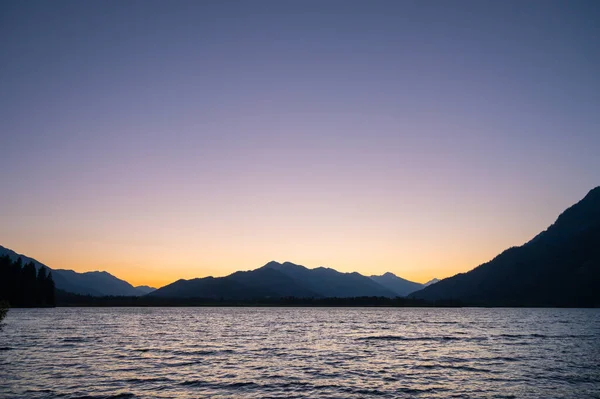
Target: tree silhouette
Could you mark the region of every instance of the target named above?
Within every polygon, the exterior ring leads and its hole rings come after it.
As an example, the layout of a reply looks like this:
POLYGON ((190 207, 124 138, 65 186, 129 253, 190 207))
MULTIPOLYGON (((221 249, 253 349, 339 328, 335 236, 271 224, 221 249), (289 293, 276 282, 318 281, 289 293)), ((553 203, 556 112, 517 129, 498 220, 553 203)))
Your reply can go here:
POLYGON ((36 270, 35 266, 32 262, 28 262, 28 263, 24 265, 22 273, 23 279, 23 297, 24 305, 28 307, 32 307, 36 305, 37 293, 37 289, 36 270))
POLYGON ((42 266, 38 269, 36 281, 36 304, 41 305, 45 305, 46 300, 44 291, 45 289, 46 280, 47 276, 45 267, 42 266))
POLYGON ((55 284, 53 280, 52 274, 53 273, 49 272, 44 281, 43 289, 43 293, 45 302, 46 305, 53 306, 55 305, 55 284))
POLYGON ((8 255, 0 257, 0 301, 7 301, 11 306, 16 307, 55 306, 55 286, 52 278, 51 273, 47 273, 46 268, 42 267, 36 271, 35 263, 29 262, 24 265, 20 257, 13 262, 8 255))

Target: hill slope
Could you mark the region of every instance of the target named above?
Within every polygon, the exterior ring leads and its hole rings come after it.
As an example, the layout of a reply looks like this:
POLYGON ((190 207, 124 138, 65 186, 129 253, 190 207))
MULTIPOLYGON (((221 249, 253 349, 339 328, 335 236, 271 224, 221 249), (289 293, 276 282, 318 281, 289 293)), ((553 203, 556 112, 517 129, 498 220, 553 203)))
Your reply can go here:
POLYGON ((440 281, 439 279, 435 278, 433 278, 433 279, 423 284, 424 287, 426 287, 430 285, 434 284, 440 281))
POLYGON ((411 297, 429 300, 455 299, 474 304, 529 306, 600 306, 600 187, 595 187, 581 201, 564 211, 552 226, 522 246, 508 249, 492 260, 481 265, 469 272, 459 274, 441 281, 412 294, 411 297))
POLYGON ((420 290, 425 286, 419 283, 414 282, 401 278, 390 272, 388 272, 380 276, 373 275, 369 277, 382 286, 394 292, 399 296, 406 296, 413 292, 420 290))
POLYGON ((84 295, 101 296, 105 295, 124 296, 136 296, 143 295, 143 293, 124 280, 119 279, 109 273, 96 271, 92 272, 79 273, 71 270, 57 269, 52 269, 40 262, 32 258, 17 253, 7 248, 0 246, 0 256, 7 255, 14 260, 21 256, 24 263, 33 262, 37 269, 43 266, 51 271, 56 288, 68 292, 84 295))
POLYGON ((138 293, 139 295, 143 295, 147 294, 156 290, 156 288, 145 285, 140 285, 142 286, 138 286, 134 287, 138 293))

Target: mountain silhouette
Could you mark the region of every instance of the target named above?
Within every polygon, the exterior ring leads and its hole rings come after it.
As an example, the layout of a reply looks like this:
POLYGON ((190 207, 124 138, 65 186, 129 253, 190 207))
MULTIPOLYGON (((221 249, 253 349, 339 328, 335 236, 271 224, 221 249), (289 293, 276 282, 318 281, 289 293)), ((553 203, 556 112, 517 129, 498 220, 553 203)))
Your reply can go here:
POLYGON ((226 278, 254 288, 262 292, 262 296, 279 297, 319 297, 319 293, 312 290, 288 275, 277 270, 269 268, 258 268, 260 269, 249 271, 238 271, 226 277, 226 278))
POLYGON ((20 256, 24 263, 32 261, 37 269, 43 266, 52 271, 52 274, 56 288, 64 291, 82 295, 103 296, 113 295, 114 296, 139 296, 145 294, 127 282, 116 277, 105 271, 98 271, 79 273, 71 270, 57 269, 53 269, 34 259, 17 253, 0 245, 0 256, 7 255, 15 261, 20 256))
POLYGON ((255 270, 234 273, 225 277, 216 278, 211 277, 188 280, 180 280, 159 289, 149 294, 150 296, 195 298, 244 299, 294 297, 302 298, 347 297, 373 296, 395 297, 399 295, 370 279, 357 273, 342 273, 333 269, 321 267, 315 269, 311 269, 288 262, 280 263, 273 261, 255 270))
POLYGON ((418 283, 414 282, 401 278, 390 272, 388 272, 380 276, 374 275, 369 278, 382 286, 394 292, 400 296, 406 296, 411 293, 422 289, 425 285, 418 283))
MULTIPOLYGON (((147 286, 134 287, 129 283, 116 277, 105 271, 98 271, 79 273, 72 270, 53 269, 34 259, 0 246, 0 256, 7 255, 15 261, 20 256, 24 262, 33 262, 37 270, 43 266, 52 271, 55 284, 58 290, 74 294, 96 296, 142 296, 147 295, 166 298, 199 298, 236 300, 291 297, 302 298, 396 297, 406 295, 406 290, 383 285, 372 279, 356 272, 342 273, 330 268, 322 267, 311 269, 288 262, 280 263, 273 261, 255 270, 235 272, 225 277, 210 277, 187 280, 181 279, 159 289, 147 286)), ((394 276, 396 280, 419 285, 394 276)))
POLYGON ((156 288, 145 285, 140 285, 142 286, 136 286, 134 287, 138 293, 140 295, 144 295, 156 290, 156 288))
POLYGON ((489 262, 485 263, 466 273, 461 273, 411 294, 410 297, 428 300, 457 300, 472 304, 512 306, 600 306, 600 187, 595 187, 581 201, 564 211, 550 227, 522 246, 509 248, 489 262))
MULTIPOLYGON (((126 281, 117 278, 111 274, 105 271, 95 271, 80 273, 71 270, 59 269, 55 269, 52 276, 59 275, 69 282, 70 287, 76 286, 80 290, 94 296, 139 296, 140 292, 134 287, 126 281)), ((67 290, 57 284, 57 288, 67 290)))
POLYGON ((356 272, 348 273, 342 273, 330 268, 320 267, 313 269, 309 269, 303 266, 294 264, 290 262, 280 263, 273 261, 262 267, 277 270, 287 275, 308 288, 324 297, 342 297, 375 296, 394 297, 399 295, 393 290, 391 290, 364 276, 356 272))
POLYGON ((148 294, 149 296, 162 297, 222 299, 233 299, 237 300, 259 298, 302 297, 318 297, 318 294, 300 285, 291 278, 275 270, 263 268, 251 271, 239 271, 225 277, 216 278, 210 277, 187 280, 179 280, 148 294))
MULTIPOLYGON (((342 273, 330 268, 322 267, 311 269, 289 262, 280 263, 273 261, 255 270, 235 272, 225 277, 211 277, 177 281, 154 291, 151 287, 136 287, 105 272, 78 273, 71 270, 51 269, 57 289, 73 293, 96 296, 137 296, 144 295, 167 298, 197 298, 238 300, 287 297, 306 298, 395 297, 409 294, 409 298, 488 306, 600 306, 600 214, 600 187, 595 187, 580 201, 563 212, 550 227, 522 246, 509 248, 493 259, 471 270, 440 281, 434 279, 423 285, 405 280, 389 272, 379 276, 366 277, 358 273, 342 273)), ((0 255, 9 255, 13 260, 20 256, 24 262, 33 262, 37 268, 46 266, 35 260, 0 246, 0 255)))
POLYGON ((423 287, 427 287, 428 286, 436 283, 440 281, 439 279, 435 278, 433 278, 433 279, 429 281, 424 284, 423 283, 423 287))
POLYGON ((147 294, 147 296, 170 298, 195 298, 200 297, 210 299, 232 299, 239 300, 251 297, 260 296, 262 293, 252 287, 248 287, 236 281, 223 278, 206 277, 187 280, 181 279, 147 294))

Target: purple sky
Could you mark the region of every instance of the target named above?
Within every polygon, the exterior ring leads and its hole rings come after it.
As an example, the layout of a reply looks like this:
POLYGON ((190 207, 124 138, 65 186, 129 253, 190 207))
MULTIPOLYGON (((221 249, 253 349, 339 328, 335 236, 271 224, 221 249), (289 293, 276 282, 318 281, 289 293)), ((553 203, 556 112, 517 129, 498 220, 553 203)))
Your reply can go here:
POLYGON ((553 222, 557 215, 600 182, 600 2, 584 1, 97 1, 3 1, 0 5, 0 221, 0 244, 43 261, 52 267, 107 271, 136 283, 165 284, 178 278, 226 274, 234 270, 255 268, 273 259, 368 274, 389 271, 419 282, 468 270, 509 246, 522 244, 553 222))

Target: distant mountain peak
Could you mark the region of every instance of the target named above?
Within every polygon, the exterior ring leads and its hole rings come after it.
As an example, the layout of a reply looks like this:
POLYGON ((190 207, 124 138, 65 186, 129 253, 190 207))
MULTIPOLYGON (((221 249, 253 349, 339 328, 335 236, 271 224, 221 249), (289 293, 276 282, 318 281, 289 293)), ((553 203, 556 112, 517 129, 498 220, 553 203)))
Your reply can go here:
POLYGON ((273 260, 271 261, 270 261, 263 266, 264 267, 270 267, 279 266, 282 264, 274 260, 273 260))
POLYGON ((135 286, 134 288, 142 295, 143 295, 147 294, 156 290, 156 288, 145 285, 141 285, 139 286, 135 286))
POLYGON ((282 264, 288 266, 301 266, 292 262, 286 261, 282 264))
POLYGON ((374 275, 370 276, 369 278, 374 281, 388 289, 396 293, 400 296, 405 296, 411 293, 421 289, 424 287, 422 284, 410 281, 402 278, 398 276, 391 272, 387 272, 380 276, 374 275))
POLYGON ((436 283, 440 281, 439 279, 435 278, 434 278, 430 280, 424 284, 425 287, 436 283))

